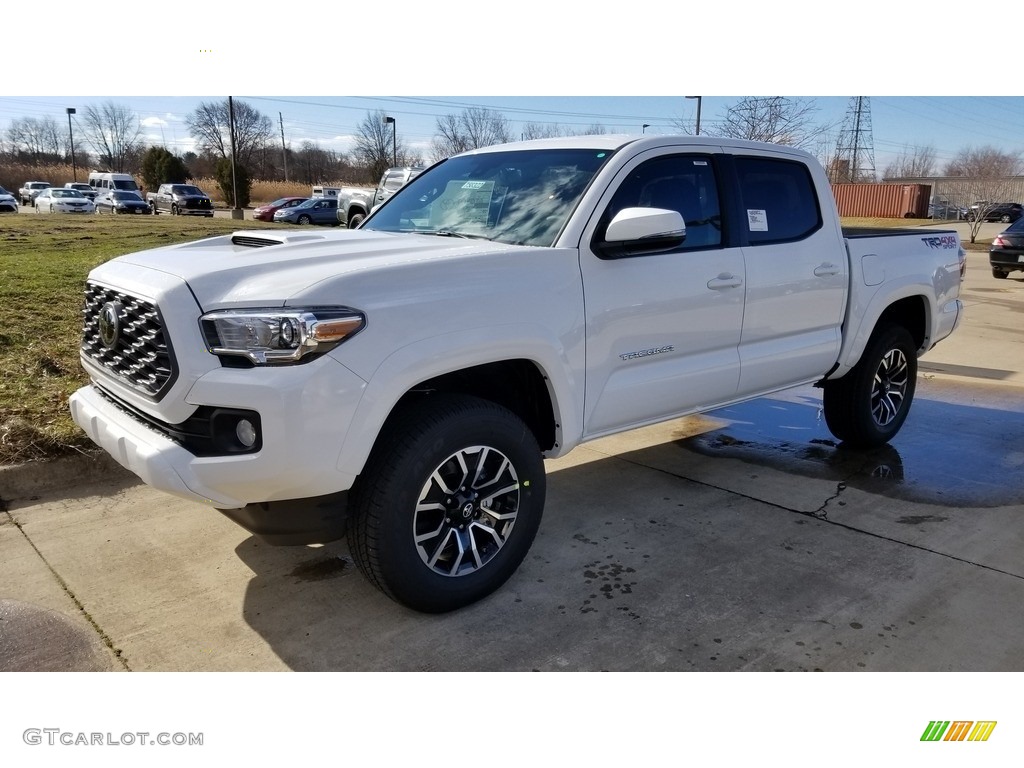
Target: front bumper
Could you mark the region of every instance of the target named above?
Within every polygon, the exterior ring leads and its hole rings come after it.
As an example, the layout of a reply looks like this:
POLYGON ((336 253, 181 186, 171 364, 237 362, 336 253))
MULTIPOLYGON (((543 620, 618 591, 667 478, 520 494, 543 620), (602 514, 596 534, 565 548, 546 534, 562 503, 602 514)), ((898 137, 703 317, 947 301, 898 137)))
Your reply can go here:
MULTIPOLYGON (((71 417, 93 440, 123 466, 154 488, 220 509, 239 509, 251 504, 291 501, 348 491, 356 477, 339 469, 341 447, 366 383, 330 357, 306 365, 263 369, 217 368, 200 377, 188 388, 187 405, 225 407, 254 411, 260 416, 261 444, 257 452, 197 456, 176 439, 172 429, 160 429, 154 418, 149 424, 89 384, 70 396, 71 417)), ((182 410, 176 405, 161 401, 161 410, 182 410)), ((287 521, 277 524, 278 533, 289 528, 287 521)))

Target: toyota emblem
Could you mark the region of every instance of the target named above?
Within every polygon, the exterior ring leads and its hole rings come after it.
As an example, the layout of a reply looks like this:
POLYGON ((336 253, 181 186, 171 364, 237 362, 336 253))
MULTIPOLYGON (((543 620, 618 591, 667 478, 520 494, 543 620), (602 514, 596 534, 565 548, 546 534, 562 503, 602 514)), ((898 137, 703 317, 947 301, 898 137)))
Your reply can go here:
POLYGON ((107 349, 114 349, 118 341, 120 330, 120 314, 121 306, 116 302, 108 302, 102 306, 99 318, 99 330, 100 340, 107 349))

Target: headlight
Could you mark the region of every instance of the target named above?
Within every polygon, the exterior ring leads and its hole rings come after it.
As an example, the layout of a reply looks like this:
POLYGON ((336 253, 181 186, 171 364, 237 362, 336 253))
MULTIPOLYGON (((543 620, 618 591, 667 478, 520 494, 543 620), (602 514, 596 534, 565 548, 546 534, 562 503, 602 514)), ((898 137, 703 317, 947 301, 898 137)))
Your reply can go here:
POLYGON ((228 310, 211 312, 204 315, 200 322, 208 350, 214 355, 243 356, 258 365, 292 364, 313 359, 329 351, 365 327, 365 317, 351 308, 333 308, 228 310))

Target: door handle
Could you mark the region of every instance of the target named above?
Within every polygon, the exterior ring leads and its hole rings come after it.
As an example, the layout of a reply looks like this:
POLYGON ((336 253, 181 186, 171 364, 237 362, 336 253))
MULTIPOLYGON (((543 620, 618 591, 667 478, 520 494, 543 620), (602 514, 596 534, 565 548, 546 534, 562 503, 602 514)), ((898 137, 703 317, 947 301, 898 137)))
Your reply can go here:
POLYGON ((829 263, 820 265, 814 269, 814 275, 819 277, 832 276, 836 275, 840 273, 840 268, 833 264, 829 263))
POLYGON ((707 288, 714 290, 720 290, 742 286, 742 278, 726 273, 722 273, 707 283, 707 288))

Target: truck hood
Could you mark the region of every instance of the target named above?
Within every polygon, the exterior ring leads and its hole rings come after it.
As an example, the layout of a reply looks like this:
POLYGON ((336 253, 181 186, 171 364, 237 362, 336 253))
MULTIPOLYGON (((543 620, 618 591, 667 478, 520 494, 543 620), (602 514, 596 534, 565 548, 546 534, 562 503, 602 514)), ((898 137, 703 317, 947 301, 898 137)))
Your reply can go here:
MULTIPOLYGON (((178 277, 188 284, 204 311, 233 307, 282 306, 302 301, 312 288, 323 282, 361 273, 399 268, 404 265, 432 260, 475 257, 515 250, 521 247, 490 242, 429 235, 352 230, 280 233, 266 230, 254 230, 125 255, 113 261, 152 269, 178 277)), ((93 273, 102 280, 103 265, 93 273)))

